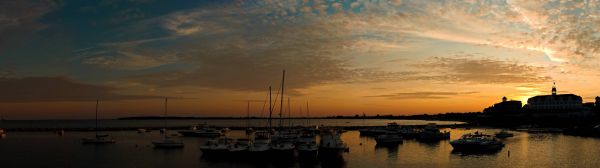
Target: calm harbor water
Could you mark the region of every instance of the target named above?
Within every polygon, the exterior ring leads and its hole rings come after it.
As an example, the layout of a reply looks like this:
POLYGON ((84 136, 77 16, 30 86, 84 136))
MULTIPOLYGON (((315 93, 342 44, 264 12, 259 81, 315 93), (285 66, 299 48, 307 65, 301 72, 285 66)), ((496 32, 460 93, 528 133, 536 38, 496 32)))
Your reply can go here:
MULTIPOLYGON (((82 145, 77 141, 81 138, 93 136, 94 132, 68 132, 61 137, 49 132, 10 132, 6 138, 0 140, 0 164, 4 167, 147 167, 275 167, 445 167, 489 167, 493 168, 522 167, 600 167, 600 139, 579 137, 556 134, 515 132, 515 137, 505 139, 506 147, 496 153, 472 155, 453 152, 448 140, 432 143, 423 143, 413 140, 405 140, 403 144, 390 147, 376 147, 374 138, 360 137, 358 131, 350 131, 343 134, 342 138, 350 146, 350 152, 344 155, 344 160, 335 164, 318 163, 312 164, 301 164, 296 161, 289 161, 284 163, 268 162, 256 162, 232 160, 211 160, 203 158, 198 147, 208 139, 198 138, 182 138, 186 145, 184 149, 166 150, 152 148, 150 141, 160 139, 160 134, 156 131, 149 133, 139 134, 134 131, 114 131, 109 133, 117 140, 116 144, 100 146, 90 145, 82 145)), ((492 129, 444 129, 451 132, 451 139, 457 139, 461 135, 468 132, 481 131, 490 134, 500 130, 492 129)), ((228 136, 237 137, 243 137, 243 131, 231 131, 228 136)))

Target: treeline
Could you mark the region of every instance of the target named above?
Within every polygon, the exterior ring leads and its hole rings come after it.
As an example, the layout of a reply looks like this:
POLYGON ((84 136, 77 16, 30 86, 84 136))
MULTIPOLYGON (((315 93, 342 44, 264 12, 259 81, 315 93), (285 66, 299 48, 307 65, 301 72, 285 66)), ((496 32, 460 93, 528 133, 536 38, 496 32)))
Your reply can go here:
MULTIPOLYGON (((406 115, 396 115, 398 116, 390 115, 376 115, 370 116, 364 115, 344 116, 340 115, 336 116, 316 117, 292 117, 295 119, 398 119, 421 120, 440 120, 463 121, 471 121, 475 120, 477 116, 483 114, 480 112, 449 112, 451 113, 435 114, 406 115)), ((136 116, 134 117, 129 117, 117 118, 120 120, 160 120, 164 119, 175 120, 182 120, 205 119, 247 119, 247 117, 189 117, 167 116, 168 117, 160 116, 136 116)), ((268 117, 250 117, 250 119, 268 119, 268 117)), ((274 119, 278 119, 278 117, 274 117, 274 119)), ((286 117, 282 119, 287 119, 286 117)))
POLYGON ((420 120, 439 120, 462 121, 472 121, 476 120, 478 116, 483 114, 480 112, 448 112, 450 113, 436 114, 430 114, 408 115, 396 115, 398 116, 390 115, 379 115, 369 116, 365 115, 343 116, 329 116, 324 118, 331 119, 397 119, 420 120))

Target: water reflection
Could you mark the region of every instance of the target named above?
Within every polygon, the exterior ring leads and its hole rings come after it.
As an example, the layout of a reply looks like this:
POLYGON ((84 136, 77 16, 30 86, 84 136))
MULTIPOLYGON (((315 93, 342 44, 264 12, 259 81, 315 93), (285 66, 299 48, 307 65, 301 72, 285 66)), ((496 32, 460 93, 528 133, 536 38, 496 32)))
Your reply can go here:
POLYGON ((460 156, 473 156, 490 155, 496 155, 502 150, 490 151, 462 151, 453 149, 451 152, 452 154, 460 156))
MULTIPOLYGON (((308 161, 299 159, 284 161, 277 163, 271 157, 264 160, 255 160, 250 158, 234 160, 223 157, 212 160, 204 157, 198 148, 208 139, 196 138, 181 138, 185 143, 185 148, 178 150, 160 150, 152 148, 151 141, 162 137, 158 132, 138 134, 134 131, 117 131, 109 133, 119 140, 117 144, 102 146, 85 146, 78 143, 79 138, 92 136, 94 132, 67 132, 62 138, 50 133, 28 132, 15 132, 9 137, 0 141, 0 163, 5 167, 129 167, 231 167, 251 168, 258 167, 406 167, 447 167, 451 168, 466 167, 488 167, 492 168, 515 167, 519 168, 538 167, 600 167, 600 147, 600 139, 568 136, 557 134, 530 134, 523 132, 516 132, 514 137, 503 140, 506 145, 502 150, 491 153, 467 153, 454 151, 448 140, 434 143, 424 143, 414 140, 405 140, 403 144, 395 146, 378 146, 373 138, 360 137, 358 131, 350 131, 342 135, 342 139, 350 146, 350 152, 344 154, 344 158, 336 159, 324 159, 308 161)), ((457 139, 463 134, 476 131, 492 134, 498 131, 493 129, 479 130, 452 129, 451 139, 457 139)), ((235 138, 244 136, 243 131, 234 131, 229 134, 235 138)))
POLYGON ((398 157, 398 153, 399 145, 401 144, 395 144, 379 145, 379 144, 375 146, 375 150, 376 152, 382 150, 383 150, 387 152, 387 158, 391 160, 396 160, 398 157))

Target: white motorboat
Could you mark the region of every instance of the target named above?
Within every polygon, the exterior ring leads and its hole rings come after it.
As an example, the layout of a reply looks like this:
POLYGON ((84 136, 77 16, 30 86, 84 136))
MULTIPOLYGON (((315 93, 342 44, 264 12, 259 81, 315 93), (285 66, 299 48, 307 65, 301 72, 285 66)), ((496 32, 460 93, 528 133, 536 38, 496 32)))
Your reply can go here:
POLYGON ((228 149, 228 150, 231 155, 238 156, 242 156, 247 153, 250 145, 250 139, 246 138, 239 138, 241 139, 237 139, 235 143, 231 144, 228 149))
POLYGON ((182 136, 195 137, 218 137, 223 135, 223 133, 222 131, 210 126, 206 124, 202 124, 198 125, 194 125, 189 128, 191 129, 180 131, 179 132, 182 136))
POLYGON ((318 151, 319 147, 316 142, 316 135, 310 132, 306 132, 298 138, 298 142, 297 146, 298 154, 300 158, 314 158, 318 155, 318 151))
POLYGON ((202 146, 200 146, 200 150, 202 151, 204 157, 205 156, 211 156, 220 155, 228 153, 233 140, 230 138, 224 137, 220 137, 222 138, 212 139, 214 140, 209 140, 202 146))
POLYGON ((437 127, 434 123, 430 123, 424 128, 417 138, 422 141, 436 141, 450 139, 450 132, 445 131, 443 132, 438 128, 437 127))
POLYGON ((254 134, 254 138, 251 142, 249 146, 248 150, 251 156, 256 156, 258 157, 267 153, 271 150, 271 145, 270 132, 266 131, 258 131, 254 134))
POLYGON ((295 148, 296 148, 293 142, 282 141, 284 142, 273 143, 271 146, 272 151, 274 152, 275 156, 280 157, 285 157, 294 156, 295 148))
POLYGON ((471 134, 471 133, 463 135, 460 139, 454 140, 450 142, 450 143, 454 149, 454 150, 459 151, 482 152, 486 152, 497 151, 503 148, 504 147, 504 143, 489 135, 483 134, 479 132, 476 132, 471 134))
POLYGON ((385 128, 374 128, 360 129, 359 131, 361 136, 376 136, 386 134, 393 134, 397 133, 397 132, 400 127, 396 122, 391 122, 390 124, 389 122, 385 128))
POLYGON ((342 140, 340 135, 337 131, 333 130, 325 130, 327 131, 323 131, 321 135, 321 139, 319 149, 319 157, 342 157, 343 152, 349 152, 349 149, 347 145, 342 140))

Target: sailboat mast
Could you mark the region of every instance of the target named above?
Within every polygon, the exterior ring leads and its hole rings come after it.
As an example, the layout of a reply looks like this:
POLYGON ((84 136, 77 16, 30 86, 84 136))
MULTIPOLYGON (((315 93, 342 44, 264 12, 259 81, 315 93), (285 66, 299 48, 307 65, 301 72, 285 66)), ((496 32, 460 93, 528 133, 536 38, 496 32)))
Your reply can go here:
POLYGON ((290 98, 288 96, 288 103, 287 101, 288 111, 288 121, 290 129, 292 127, 291 112, 290 102, 290 98))
POLYGON ((283 70, 283 72, 281 84, 281 91, 280 108, 280 114, 279 112, 280 118, 280 128, 282 125, 282 115, 283 109, 284 91, 285 75, 285 70, 283 70))
POLYGON ((167 133, 167 108, 168 98, 165 97, 164 106, 164 129, 163 136, 166 140, 167 135, 166 137, 167 133))
POLYGON ((98 112, 99 104, 99 100, 96 101, 95 116, 95 133, 97 137, 98 135, 98 112))
POLYGON ((272 129, 272 110, 273 112, 272 105, 272 99, 271 86, 269 86, 269 120, 268 118, 269 126, 269 130, 272 129))
POLYGON ((310 126, 309 111, 308 100, 306 103, 306 111, 307 121, 307 125, 310 126))
POLYGON ((250 126, 250 101, 248 101, 247 106, 247 128, 246 128, 247 130, 250 126))

